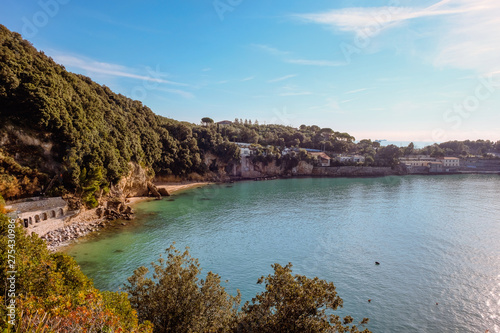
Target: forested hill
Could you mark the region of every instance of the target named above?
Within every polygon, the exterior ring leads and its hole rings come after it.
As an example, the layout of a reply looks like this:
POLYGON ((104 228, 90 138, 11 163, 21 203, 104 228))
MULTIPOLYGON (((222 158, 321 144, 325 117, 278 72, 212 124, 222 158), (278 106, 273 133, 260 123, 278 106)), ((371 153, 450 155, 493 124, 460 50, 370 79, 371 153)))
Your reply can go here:
POLYGON ((50 186, 58 191, 63 188, 73 191, 95 192, 117 181, 127 171, 128 161, 134 161, 159 173, 183 176, 193 173, 205 173, 207 168, 202 159, 206 152, 222 155, 228 160, 237 156, 237 148, 225 140, 215 129, 176 121, 158 116, 140 102, 112 92, 108 87, 99 85, 86 76, 70 73, 43 53, 38 51, 18 34, 0 25, 0 191, 7 199, 37 193, 54 179, 57 186, 50 186))

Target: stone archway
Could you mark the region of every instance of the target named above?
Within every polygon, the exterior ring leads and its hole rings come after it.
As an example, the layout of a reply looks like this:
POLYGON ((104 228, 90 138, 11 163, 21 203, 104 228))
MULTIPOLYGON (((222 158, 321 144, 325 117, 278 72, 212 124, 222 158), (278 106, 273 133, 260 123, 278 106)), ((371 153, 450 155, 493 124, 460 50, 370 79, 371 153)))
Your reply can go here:
POLYGON ((63 208, 59 208, 58 212, 60 217, 64 216, 64 212, 63 208))
POLYGON ((40 221, 40 216, 39 215, 35 215, 34 219, 35 217, 35 223, 39 223, 40 221))
POLYGON ((42 220, 45 220, 43 221, 47 220, 48 217, 46 212, 42 213, 42 220))
POLYGON ((32 217, 29 217, 28 220, 30 225, 34 224, 33 223, 33 221, 32 217))
POLYGON ((57 211, 53 210, 51 211, 50 212, 50 218, 55 218, 56 216, 56 212, 57 211))

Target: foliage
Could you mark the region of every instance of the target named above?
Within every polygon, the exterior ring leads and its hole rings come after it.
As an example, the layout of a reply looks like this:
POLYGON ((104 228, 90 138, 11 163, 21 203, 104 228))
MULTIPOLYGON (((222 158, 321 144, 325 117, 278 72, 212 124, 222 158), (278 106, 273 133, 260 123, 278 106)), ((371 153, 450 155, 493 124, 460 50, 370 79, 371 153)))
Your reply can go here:
MULTIPOLYGON (((139 320, 149 320, 155 324, 155 332, 359 332, 357 326, 351 325, 353 320, 349 315, 342 320, 331 312, 342 306, 342 299, 337 295, 334 284, 316 278, 312 279, 298 275, 292 276, 291 263, 283 267, 278 264, 273 264, 274 274, 265 278, 261 277, 257 283, 266 283, 266 291, 259 294, 251 302, 246 302, 241 311, 237 312, 240 296, 230 297, 220 284, 220 278, 209 271, 205 280, 197 280, 200 273, 198 261, 190 257, 188 250, 181 254, 172 246, 166 251, 167 259, 160 258, 157 264, 153 262, 154 272, 152 279, 147 277, 148 271, 145 267, 138 268, 129 279, 126 288, 130 294, 131 305, 138 311, 139 320)), ((367 323, 369 319, 363 319, 362 325, 367 323)))
POLYGON ((87 77, 67 72, 63 66, 57 64, 43 53, 38 51, 19 35, 0 25, 0 116, 0 135, 9 139, 2 156, 0 151, 0 191, 6 199, 29 196, 48 185, 50 180, 55 178, 57 182, 54 188, 63 188, 78 193, 89 207, 95 206, 102 190, 117 182, 128 170, 128 161, 136 162, 157 173, 186 176, 192 173, 203 173, 207 171, 202 159, 206 153, 223 154, 227 144, 214 126, 204 127, 157 116, 147 107, 122 95, 113 93, 108 87, 99 85, 87 77), (29 134, 39 145, 26 146, 15 136, 20 133, 29 134), (42 143, 51 148, 49 152, 39 148, 42 143), (29 182, 25 182, 24 176, 28 176, 29 182), (17 156, 15 162, 12 156, 17 156))
MULTIPOLYGON (((271 265, 274 269, 274 275, 262 276, 256 283, 260 284, 265 283, 265 291, 259 294, 251 302, 246 302, 242 310, 243 314, 239 324, 239 332, 328 332, 360 332, 355 325, 350 326, 353 317, 347 316, 341 321, 340 317, 331 313, 343 305, 343 301, 337 294, 335 286, 331 282, 327 282, 316 277, 311 279, 301 275, 292 275, 292 267, 290 263, 284 267, 278 264, 271 265)), ((369 319, 363 319, 362 324, 366 324, 369 319)), ((363 332, 369 332, 366 328, 363 332)))
POLYGON ((209 272, 204 280, 199 280, 200 268, 197 260, 190 257, 188 250, 181 254, 172 246, 166 250, 167 259, 160 258, 157 263, 152 263, 154 270, 153 279, 146 277, 149 270, 145 267, 141 267, 128 279, 129 283, 126 288, 130 295, 130 302, 137 311, 140 321, 148 320, 154 323, 154 332, 230 332, 236 327, 237 317, 237 310, 240 300, 240 295, 234 297, 230 296, 220 284, 221 280, 218 275, 209 272))
MULTIPOLYGON (((132 310, 126 294, 112 293, 102 293, 93 287, 92 283, 81 271, 74 259, 62 253, 50 253, 44 241, 34 234, 30 236, 26 236, 23 229, 17 224, 14 230, 15 239, 16 297, 17 323, 16 327, 10 327, 6 321, 6 304, 7 286, 3 282, 0 287, 0 328, 5 329, 9 332, 151 332, 152 328, 148 322, 138 326, 136 312, 132 310)), ((0 280, 5 282, 12 269, 8 266, 8 250, 12 250, 8 245, 8 218, 0 213, 0 280)))

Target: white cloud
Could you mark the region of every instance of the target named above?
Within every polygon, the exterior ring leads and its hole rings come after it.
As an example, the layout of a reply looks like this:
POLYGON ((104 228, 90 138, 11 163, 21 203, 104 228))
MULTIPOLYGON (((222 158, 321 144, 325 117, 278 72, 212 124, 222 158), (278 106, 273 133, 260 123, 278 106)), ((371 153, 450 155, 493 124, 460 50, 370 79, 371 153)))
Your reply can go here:
POLYGON ((297 76, 296 74, 290 74, 292 75, 287 75, 282 77, 276 78, 268 81, 268 83, 273 83, 282 81, 287 80, 293 78, 297 76))
POLYGON ((255 79, 255 76, 250 76, 252 77, 248 77, 241 80, 242 82, 249 81, 255 79))
POLYGON ((479 10, 484 7, 475 5, 469 6, 456 6, 456 1, 447 0, 443 0, 431 6, 424 8, 398 7, 394 6, 374 7, 364 8, 360 7, 354 8, 347 8, 320 13, 312 14, 301 14, 294 16, 305 21, 331 26, 340 30, 345 31, 361 33, 366 33, 371 29, 383 26, 386 26, 408 20, 413 19, 432 16, 438 16, 454 14, 462 14, 474 10, 479 10))
POLYGON ((346 65, 346 63, 344 62, 340 62, 325 60, 318 60, 298 59, 288 59, 284 61, 292 64, 304 65, 315 66, 320 66, 333 67, 346 65))
MULTIPOLYGON (((407 48, 403 51, 419 56, 438 67, 451 67, 465 69, 471 69, 481 74, 488 73, 500 70, 500 26, 500 0, 443 0, 427 7, 401 7, 389 6, 360 8, 346 8, 317 13, 300 14, 292 16, 302 21, 323 25, 336 31, 349 32, 364 37, 373 37, 384 31, 388 31, 405 23, 407 29, 403 31, 406 39, 419 39, 417 43, 420 47, 415 50, 407 48), (423 29, 427 32, 423 35, 415 32, 423 29), (417 19, 427 19, 422 26, 422 21, 417 19)), ((406 47, 391 38, 384 41, 386 47, 395 48, 406 47)))
POLYGON ((155 88, 155 90, 157 90, 173 94, 175 94, 187 99, 191 99, 195 98, 194 94, 193 94, 190 92, 178 89, 162 88, 155 88))
POLYGON ((144 75, 133 73, 134 71, 124 66, 97 61, 71 55, 57 54, 53 56, 53 60, 64 65, 64 66, 76 68, 87 71, 88 73, 101 74, 114 77, 122 77, 151 82, 182 86, 188 86, 188 84, 181 83, 163 79, 167 75, 158 71, 149 71, 148 75, 144 75))

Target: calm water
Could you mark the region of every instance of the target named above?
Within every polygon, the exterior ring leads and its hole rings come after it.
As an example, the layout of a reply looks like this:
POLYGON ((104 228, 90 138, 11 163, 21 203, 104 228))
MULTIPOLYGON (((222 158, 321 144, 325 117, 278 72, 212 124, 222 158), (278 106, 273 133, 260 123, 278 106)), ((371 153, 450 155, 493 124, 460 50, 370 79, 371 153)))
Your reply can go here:
POLYGON ((174 197, 175 201, 162 200, 139 204, 137 208, 140 218, 125 227, 103 233, 94 239, 79 243, 67 250, 101 289, 118 290, 137 267, 153 262, 174 240, 178 249, 190 246, 193 257, 198 257, 205 273, 210 270, 229 280, 228 289, 233 294, 238 287, 246 301, 263 289, 255 283, 259 277, 271 273, 271 263, 293 263, 295 273, 318 277, 334 282, 345 306, 338 314, 352 314, 355 319, 370 318, 368 328, 375 332, 486 332, 500 332, 500 176, 468 176, 417 176, 364 179, 299 179, 236 183, 231 186, 213 186, 182 193, 174 197))

